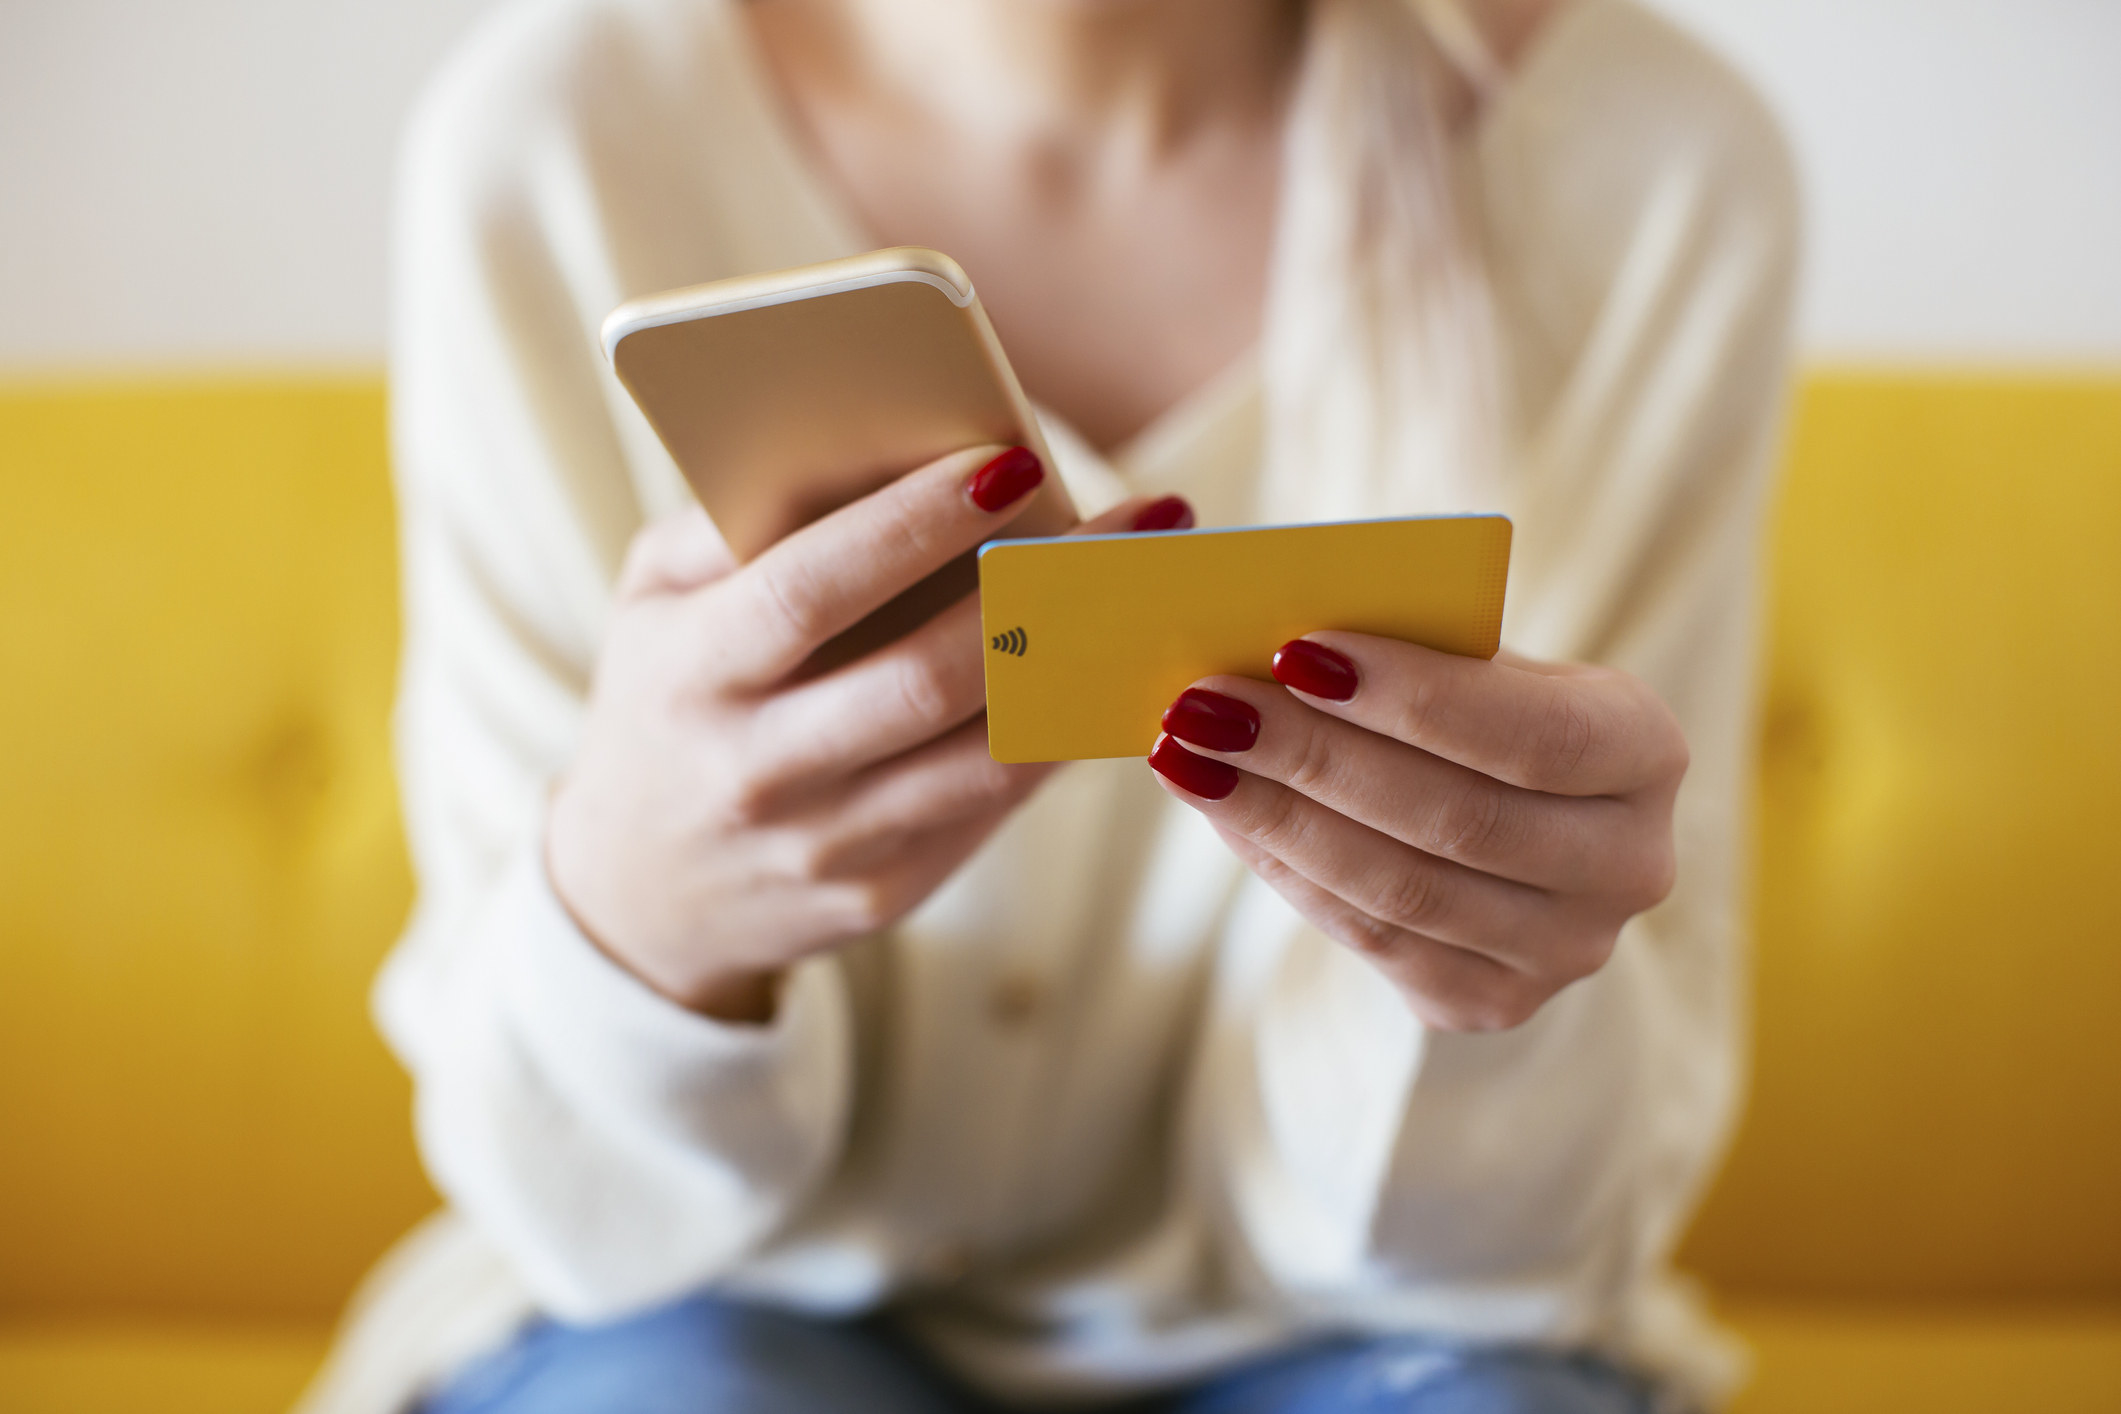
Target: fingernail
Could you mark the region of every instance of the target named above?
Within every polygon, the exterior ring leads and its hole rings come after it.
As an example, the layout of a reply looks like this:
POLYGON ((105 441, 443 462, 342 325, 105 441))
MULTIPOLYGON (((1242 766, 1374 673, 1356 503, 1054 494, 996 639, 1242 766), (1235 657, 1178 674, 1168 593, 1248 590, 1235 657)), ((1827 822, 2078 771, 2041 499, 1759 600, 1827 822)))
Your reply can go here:
POLYGON ((1250 749, 1257 741, 1261 720, 1257 710, 1242 700, 1206 689, 1188 688, 1167 708, 1161 719, 1162 730, 1171 736, 1200 747, 1223 752, 1240 752, 1250 749))
POLYGON ((1333 701, 1347 701, 1355 695, 1359 680, 1355 664, 1343 654, 1307 639, 1296 639, 1284 644, 1273 656, 1270 672, 1277 681, 1293 689, 1333 701))
POLYGON ((1183 497, 1167 496, 1152 502, 1138 513, 1132 523, 1132 530, 1138 532, 1164 531, 1190 528, 1196 523, 1193 509, 1183 497))
POLYGON ((1191 794, 1209 800, 1223 800, 1236 789, 1241 773, 1236 767, 1189 752, 1169 735, 1159 738, 1148 758, 1148 763, 1160 774, 1191 794))
POLYGON ((1025 447, 1011 447, 995 457, 976 471, 965 484, 966 495, 980 510, 991 513, 1001 510, 1017 501, 1037 487, 1044 478, 1044 470, 1037 456, 1025 447))

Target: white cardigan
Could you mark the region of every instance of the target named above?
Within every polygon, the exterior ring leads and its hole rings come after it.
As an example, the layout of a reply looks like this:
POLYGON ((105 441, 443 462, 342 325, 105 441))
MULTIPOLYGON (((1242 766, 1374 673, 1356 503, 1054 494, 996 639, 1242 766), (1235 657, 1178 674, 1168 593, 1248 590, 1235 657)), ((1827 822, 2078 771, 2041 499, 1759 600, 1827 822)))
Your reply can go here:
MULTIPOLYGON (((491 19, 441 76, 416 118, 399 210, 394 405, 408 611, 399 732, 420 907, 376 992, 380 1024, 417 1079, 420 1143, 452 1211, 414 1236, 375 1278, 311 1408, 380 1411, 538 1308, 572 1321, 612 1318, 705 1286, 820 1313, 895 1304, 949 1363, 1005 1394, 1049 1399, 1169 1380, 1330 1327, 1594 1345, 1710 1394, 1724 1364, 1664 1267, 1726 1134, 1739 1092, 1744 832, 1751 761, 1756 549, 1781 392, 1797 214, 1774 125, 1728 71, 1628 0, 1578 0, 1563 9, 1472 138, 1491 271, 1525 453, 1596 493, 1523 506, 1508 642, 1533 654, 1602 659, 1646 677, 1683 720, 1695 762, 1678 802, 1679 888, 1626 930, 1610 964, 1505 1035, 1429 1035, 1364 963, 1305 926, 1132 760, 1068 767, 902 927, 797 968, 771 1027, 726 1027, 665 1002, 588 945, 554 901, 538 862, 544 796, 573 751, 599 634, 628 537, 689 493, 599 356, 597 324, 620 300, 654 290, 846 254, 866 245, 785 132, 731 0, 526 0, 491 19), (1594 534, 1590 556, 1539 516, 1594 534)), ((1087 511, 1130 493, 1183 492, 1213 525, 1255 516, 1262 440, 1259 376, 1249 362, 1180 406, 1107 463, 1055 421, 1060 470, 1087 511)))

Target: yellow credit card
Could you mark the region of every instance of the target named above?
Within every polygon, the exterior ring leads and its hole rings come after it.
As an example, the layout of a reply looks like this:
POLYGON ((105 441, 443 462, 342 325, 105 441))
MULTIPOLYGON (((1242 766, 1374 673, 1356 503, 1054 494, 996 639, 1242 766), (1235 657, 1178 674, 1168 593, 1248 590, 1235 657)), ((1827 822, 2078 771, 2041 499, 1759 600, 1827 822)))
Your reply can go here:
POLYGON ((1027 762, 1147 755, 1164 709, 1193 680, 1213 673, 1269 678, 1270 657, 1284 642, 1309 632, 1333 629, 1399 638, 1451 653, 1487 658, 1498 649, 1512 528, 1502 515, 1470 515, 1235 529, 1018 539, 988 543, 979 554, 989 751, 997 762, 1027 762))

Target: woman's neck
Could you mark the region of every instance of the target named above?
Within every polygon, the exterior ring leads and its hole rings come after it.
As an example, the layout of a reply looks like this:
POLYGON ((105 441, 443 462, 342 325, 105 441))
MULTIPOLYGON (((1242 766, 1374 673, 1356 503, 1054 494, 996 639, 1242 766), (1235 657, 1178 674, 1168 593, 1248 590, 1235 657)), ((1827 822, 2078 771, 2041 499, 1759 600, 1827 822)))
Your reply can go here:
MULTIPOLYGON (((1302 46, 1307 0, 750 0, 746 13, 794 130, 858 230, 875 245, 927 245, 951 252, 971 271, 1025 387, 1103 448, 1115 448, 1257 344, 1280 182, 1284 117, 1302 46)), ((1555 0, 1468 0, 1468 16, 1506 64, 1530 28, 1523 20, 1555 0), (1498 34, 1489 22, 1504 11, 1514 23, 1498 34)))
POLYGON ((798 26, 840 80, 880 101, 1005 148, 1039 151, 1066 165, 1124 153, 1150 164, 1204 127, 1255 122, 1276 109, 1291 68, 1301 26, 1301 0, 762 0, 762 11, 781 11, 798 26))

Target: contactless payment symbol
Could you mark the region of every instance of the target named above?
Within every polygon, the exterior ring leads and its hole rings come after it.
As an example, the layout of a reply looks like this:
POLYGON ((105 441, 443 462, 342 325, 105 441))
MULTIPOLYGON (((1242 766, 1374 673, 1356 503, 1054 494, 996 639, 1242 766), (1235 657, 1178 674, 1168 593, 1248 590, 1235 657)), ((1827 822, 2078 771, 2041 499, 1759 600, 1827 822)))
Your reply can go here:
POLYGON ((1028 644, 1026 633, 1022 627, 1015 627, 990 639, 990 646, 995 650, 1015 656, 1022 657, 1027 650, 1028 644))

